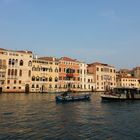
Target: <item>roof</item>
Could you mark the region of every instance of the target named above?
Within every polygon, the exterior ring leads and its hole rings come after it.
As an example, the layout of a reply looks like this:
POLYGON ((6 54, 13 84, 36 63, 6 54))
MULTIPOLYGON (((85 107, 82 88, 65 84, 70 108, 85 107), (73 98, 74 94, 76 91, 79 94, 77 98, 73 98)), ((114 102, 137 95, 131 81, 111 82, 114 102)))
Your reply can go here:
POLYGON ((44 56, 46 57, 39 57, 38 59, 44 60, 47 61, 57 61, 59 60, 53 57, 48 57, 44 56))
POLYGON ((70 61, 75 62, 79 62, 75 59, 74 59, 67 57, 62 57, 58 60, 70 61))
POLYGON ((5 50, 6 52, 6 49, 0 48, 0 50, 5 50))
POLYGON ((32 54, 32 51, 22 50, 9 50, 2 48, 0 48, 0 50, 7 51, 11 52, 9 51, 14 52, 23 53, 27 53, 25 54, 30 53, 32 54))
POLYGON ((107 64, 98 62, 94 62, 94 63, 87 64, 90 66, 104 66, 111 67, 115 68, 115 67, 107 64))

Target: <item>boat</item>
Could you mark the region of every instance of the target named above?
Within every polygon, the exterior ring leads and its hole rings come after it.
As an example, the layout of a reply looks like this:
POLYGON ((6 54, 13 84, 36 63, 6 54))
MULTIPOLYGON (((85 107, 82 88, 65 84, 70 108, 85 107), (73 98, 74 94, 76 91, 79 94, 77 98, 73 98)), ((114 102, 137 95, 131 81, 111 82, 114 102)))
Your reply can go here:
POLYGON ((101 95, 102 100, 140 100, 140 89, 136 88, 115 88, 112 90, 106 91, 102 94, 101 95))
POLYGON ((73 94, 70 92, 66 92, 62 93, 62 94, 55 97, 57 103, 58 102, 67 102, 80 101, 85 101, 90 100, 90 98, 91 94, 73 94))

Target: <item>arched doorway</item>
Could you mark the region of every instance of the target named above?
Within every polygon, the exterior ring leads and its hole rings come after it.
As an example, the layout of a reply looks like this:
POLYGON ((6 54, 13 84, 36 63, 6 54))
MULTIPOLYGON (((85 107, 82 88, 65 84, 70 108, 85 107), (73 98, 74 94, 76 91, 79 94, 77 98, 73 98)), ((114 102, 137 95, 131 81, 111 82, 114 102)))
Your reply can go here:
POLYGON ((26 84, 25 87, 25 93, 29 93, 30 92, 29 88, 29 84, 26 84))

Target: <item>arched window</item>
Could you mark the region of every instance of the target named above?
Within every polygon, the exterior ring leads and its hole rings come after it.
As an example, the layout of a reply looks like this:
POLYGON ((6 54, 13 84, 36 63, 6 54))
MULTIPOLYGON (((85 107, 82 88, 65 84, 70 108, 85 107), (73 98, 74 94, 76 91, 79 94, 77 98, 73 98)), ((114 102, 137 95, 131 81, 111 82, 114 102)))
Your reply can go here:
POLYGON ((33 83, 32 88, 35 88, 35 85, 33 83))
POLYGON ((32 62, 30 60, 28 63, 28 66, 32 66, 32 62))
POLYGON ((50 77, 49 79, 50 83, 52 81, 52 77, 50 77))
POLYGON ((32 68, 32 71, 36 71, 36 69, 34 65, 32 68))
POLYGON ((58 82, 58 78, 56 76, 55 78, 55 82, 58 82))
POLYGON ((58 69, 56 67, 55 72, 58 72, 58 69))
POLYGON ((36 81, 39 81, 39 76, 37 76, 36 79, 36 81))
POLYGON ((18 59, 16 59, 15 61, 16 65, 18 63, 18 59))
POLYGON ((52 68, 49 68, 49 72, 53 72, 52 68))
POLYGON ((20 60, 20 66, 23 66, 23 60, 20 60))
POLYGON ((35 76, 33 76, 32 79, 32 81, 35 81, 35 76))
POLYGON ((19 71, 19 76, 22 76, 22 70, 19 71))
POLYGON ((9 60, 9 65, 13 64, 12 63, 12 60, 10 58, 9 60))
POLYGON ((10 75, 11 71, 12 70, 8 69, 8 75, 10 75))
POLYGON ((12 59, 12 65, 15 65, 15 59, 12 59))
POLYGON ((42 81, 46 81, 46 78, 44 77, 43 76, 42 81))
POLYGON ((17 69, 15 69, 15 76, 17 76, 17 69))
POLYGON ((12 69, 11 74, 13 77, 14 73, 14 69, 12 69))
POLYGON ((36 85, 36 88, 39 88, 39 85, 36 85))
POLYGON ((29 70, 28 75, 30 78, 31 76, 31 70, 29 70))

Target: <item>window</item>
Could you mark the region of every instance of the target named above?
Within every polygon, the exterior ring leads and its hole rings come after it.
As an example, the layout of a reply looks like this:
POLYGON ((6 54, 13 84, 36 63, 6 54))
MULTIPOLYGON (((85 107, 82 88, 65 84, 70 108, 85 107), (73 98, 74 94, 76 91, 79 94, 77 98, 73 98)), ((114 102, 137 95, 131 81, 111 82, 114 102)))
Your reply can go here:
POLYGON ((14 80, 14 84, 16 84, 16 80, 14 80))
POLYGON ((23 60, 20 60, 20 66, 23 66, 23 60))
POLYGON ((32 79, 32 81, 35 81, 35 76, 33 76, 32 79))
POLYGON ((10 75, 10 69, 8 69, 8 75, 10 75))
POLYGON ((19 76, 22 76, 22 70, 19 71, 19 76))
POLYGON ((52 81, 52 77, 50 77, 49 79, 50 83, 52 81))
POLYGON ((55 81, 56 82, 58 82, 58 78, 56 76, 55 81))
POLYGON ((39 88, 39 85, 36 85, 36 88, 39 88))
POLYGON ((12 59, 12 65, 15 65, 15 61, 16 60, 12 59))
POLYGON ((56 67, 55 72, 58 72, 58 69, 56 67))
POLYGON ((14 69, 12 69, 11 74, 13 77, 14 73, 14 69))
POLYGON ((16 87, 13 87, 13 89, 16 89, 16 87))
POLYGON ((31 76, 31 70, 29 70, 28 75, 30 78, 31 76))
POLYGON ((80 70, 78 68, 77 73, 80 73, 80 70))
POLYGON ((10 87, 7 87, 7 89, 10 89, 10 87))
POLYGON ((52 67, 51 69, 50 67, 49 72, 53 72, 52 67))
POLYGON ((21 89, 21 87, 18 88, 21 89))
POLYGON ((21 80, 19 80, 19 84, 21 84, 21 80))
POLYGON ((35 88, 35 85, 33 83, 32 88, 35 88))
POLYGON ((97 80, 99 80, 99 76, 97 74, 97 80))
POLYGON ((32 66, 32 62, 30 60, 28 63, 28 66, 32 66))
POLYGON ((99 71, 99 68, 97 66, 97 71, 99 71))
POLYGON ((9 65, 13 64, 12 63, 12 60, 10 58, 9 60, 9 65))
POLYGON ((17 68, 15 71, 15 76, 17 76, 17 68))
POLYGON ((39 81, 39 77, 36 77, 36 81, 39 81))
POLYGON ((7 80, 7 84, 10 84, 10 80, 7 80))

